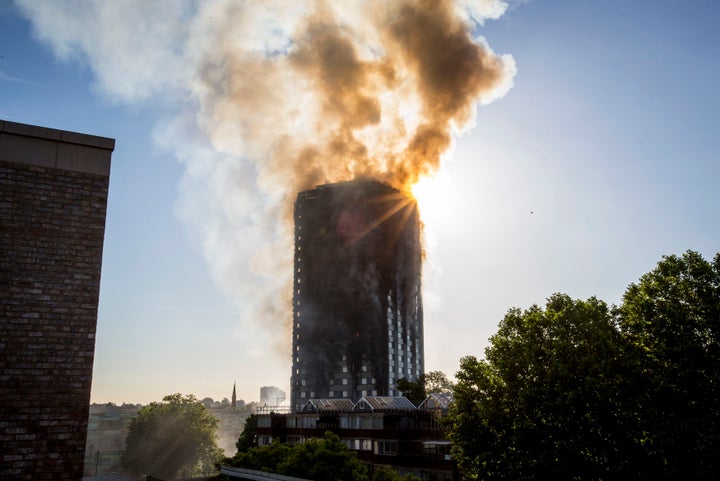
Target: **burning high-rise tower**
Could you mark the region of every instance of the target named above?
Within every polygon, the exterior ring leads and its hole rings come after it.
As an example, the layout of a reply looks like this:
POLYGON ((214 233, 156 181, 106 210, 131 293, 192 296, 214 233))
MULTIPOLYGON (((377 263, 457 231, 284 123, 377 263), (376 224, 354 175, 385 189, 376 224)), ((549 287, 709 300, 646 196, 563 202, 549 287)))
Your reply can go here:
POLYGON ((364 395, 397 395, 395 384, 399 378, 416 379, 424 372, 422 303, 421 294, 421 254, 419 218, 415 201, 394 188, 374 180, 357 180, 325 185, 300 193, 295 204, 295 262, 293 298, 293 355, 291 385, 291 405, 296 410, 309 398, 342 398, 357 399, 364 395))

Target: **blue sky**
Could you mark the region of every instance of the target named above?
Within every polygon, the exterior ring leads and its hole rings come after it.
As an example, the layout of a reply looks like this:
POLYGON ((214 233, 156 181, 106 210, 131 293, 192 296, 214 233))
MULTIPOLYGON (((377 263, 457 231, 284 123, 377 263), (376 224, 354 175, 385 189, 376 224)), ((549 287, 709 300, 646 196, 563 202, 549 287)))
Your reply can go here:
MULTIPOLYGON (((496 53, 511 55, 517 68, 512 87, 503 98, 477 108, 476 125, 457 138, 454 150, 421 199, 426 225, 426 369, 454 373, 462 355, 480 355, 505 312, 512 307, 527 308, 560 291, 581 299, 594 296, 616 304, 629 284, 654 267, 662 256, 695 249, 709 259, 719 251, 720 109, 720 5, 713 1, 529 1, 512 3, 501 18, 488 20, 476 30, 496 53)), ((290 369, 281 322, 267 322, 252 305, 254 294, 282 293, 282 286, 262 276, 264 267, 273 274, 271 247, 258 260, 247 255, 258 246, 282 246, 282 229, 246 228, 226 213, 230 205, 247 202, 255 205, 254 216, 270 215, 263 201, 275 194, 255 191, 258 169, 234 161, 233 145, 204 138, 191 125, 202 105, 182 87, 195 46, 181 53, 175 38, 184 38, 198 13, 196 4, 149 12, 129 9, 112 23, 119 31, 89 28, 81 37, 78 25, 56 13, 55 24, 41 18, 47 2, 24 2, 41 8, 19 9, 15 3, 0 3, 0 115, 2 119, 116 138, 109 195, 92 398, 93 402, 150 402, 174 391, 219 399, 230 396, 233 380, 238 382, 238 396, 257 401, 261 385, 276 385, 287 390, 290 369), (137 20, 132 13, 158 15, 159 22, 137 20), (125 41, 130 37, 149 40, 147 49, 125 41), (208 179, 224 177, 210 189, 208 179), (180 137, 182 148, 167 145, 180 137)), ((75 1, 64 4, 67 17, 84 3, 75 1)), ((85 26, 102 9, 85 9, 85 26)), ((276 316, 289 307, 289 300, 268 315, 276 316)))

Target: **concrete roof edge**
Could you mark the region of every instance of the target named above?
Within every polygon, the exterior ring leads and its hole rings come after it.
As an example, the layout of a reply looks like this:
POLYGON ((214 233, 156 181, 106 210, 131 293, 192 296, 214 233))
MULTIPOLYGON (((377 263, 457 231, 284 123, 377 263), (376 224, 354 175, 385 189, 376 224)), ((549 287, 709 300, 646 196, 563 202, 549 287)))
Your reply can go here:
POLYGON ((69 131, 14 122, 0 119, 0 132, 5 133, 69 143, 88 146, 113 151, 115 146, 115 139, 111 138, 69 131))

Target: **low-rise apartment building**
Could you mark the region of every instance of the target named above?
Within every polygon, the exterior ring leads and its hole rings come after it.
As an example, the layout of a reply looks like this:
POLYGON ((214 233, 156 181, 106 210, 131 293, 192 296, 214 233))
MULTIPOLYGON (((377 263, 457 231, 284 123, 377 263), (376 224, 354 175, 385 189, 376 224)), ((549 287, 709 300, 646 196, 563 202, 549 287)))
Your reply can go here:
POLYGON ((259 446, 271 444, 275 440, 289 444, 301 443, 310 438, 322 438, 327 431, 337 434, 350 449, 357 452, 358 458, 372 470, 376 467, 391 466, 402 474, 410 473, 424 480, 457 481, 460 477, 456 464, 450 456, 450 442, 446 439, 441 420, 452 398, 445 394, 433 394, 417 407, 404 397, 376 396, 365 396, 355 403, 348 399, 309 399, 299 412, 283 414, 269 408, 258 410, 257 440, 259 446))

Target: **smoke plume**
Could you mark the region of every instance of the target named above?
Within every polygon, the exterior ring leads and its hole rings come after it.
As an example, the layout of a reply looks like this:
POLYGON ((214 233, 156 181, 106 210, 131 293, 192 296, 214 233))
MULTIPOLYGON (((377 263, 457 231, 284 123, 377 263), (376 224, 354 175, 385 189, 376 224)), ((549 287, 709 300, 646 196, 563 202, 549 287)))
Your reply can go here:
POLYGON ((474 125, 477 106, 503 96, 511 86, 515 68, 512 57, 495 55, 483 39, 472 35, 485 20, 501 17, 508 5, 500 0, 318 1, 314 2, 209 0, 201 2, 155 1, 98 2, 87 0, 40 2, 18 0, 20 8, 32 21, 39 37, 50 44, 61 58, 79 58, 95 71, 99 91, 119 102, 142 104, 160 103, 167 113, 166 120, 156 128, 155 137, 186 166, 177 213, 193 228, 217 282, 245 308, 245 318, 269 327, 270 331, 287 326, 289 320, 292 255, 291 208, 297 192, 324 183, 370 176, 407 191, 417 180, 440 170, 442 158, 458 135, 474 125))

